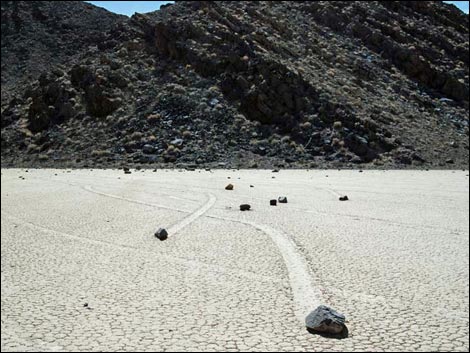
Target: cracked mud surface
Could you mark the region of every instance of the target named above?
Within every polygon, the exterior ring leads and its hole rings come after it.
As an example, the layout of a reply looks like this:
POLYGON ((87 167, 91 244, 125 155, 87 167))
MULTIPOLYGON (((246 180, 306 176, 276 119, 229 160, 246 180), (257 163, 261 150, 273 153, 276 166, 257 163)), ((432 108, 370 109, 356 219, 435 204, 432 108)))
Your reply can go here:
POLYGON ((286 171, 279 172, 242 170, 196 171, 134 171, 130 176, 115 170, 11 170, 2 170, 1 235, 2 239, 1 351, 88 351, 109 350, 300 351, 361 351, 410 350, 468 351, 469 325, 468 315, 469 281, 468 171, 286 171), (350 335, 348 339, 338 340, 309 334, 297 317, 300 309, 320 302, 329 305, 346 315, 350 335), (152 235, 159 226, 169 230, 169 239, 161 242, 152 235), (269 207, 269 199, 287 195, 289 203, 269 207), (248 202, 253 208, 248 212, 239 212, 238 205, 248 202), (338 195, 349 195, 350 202, 338 202, 338 195), (234 185, 234 191, 223 190, 228 182, 234 185))

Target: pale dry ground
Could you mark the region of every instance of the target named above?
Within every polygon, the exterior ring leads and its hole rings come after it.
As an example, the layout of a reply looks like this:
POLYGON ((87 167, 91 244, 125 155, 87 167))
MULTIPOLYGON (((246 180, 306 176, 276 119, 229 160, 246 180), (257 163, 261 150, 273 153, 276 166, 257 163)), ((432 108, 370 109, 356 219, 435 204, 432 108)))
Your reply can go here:
POLYGON ((2 170, 1 185, 1 351, 74 350, 86 351, 143 350, 311 351, 330 350, 469 351, 469 180, 467 171, 282 171, 278 174, 267 171, 144 171, 127 175, 115 170, 2 170), (299 318, 319 303, 328 304, 346 315, 350 334, 348 339, 339 340, 308 334, 299 318), (163 242, 153 237, 154 230, 162 226, 169 230, 169 239, 163 242), (286 195, 289 203, 270 208, 269 199, 286 195), (242 203, 252 204, 252 212, 240 212, 237 207, 242 203), (339 194, 348 194, 350 202, 338 202, 339 194), (229 181, 236 187, 232 192, 223 189, 229 181))

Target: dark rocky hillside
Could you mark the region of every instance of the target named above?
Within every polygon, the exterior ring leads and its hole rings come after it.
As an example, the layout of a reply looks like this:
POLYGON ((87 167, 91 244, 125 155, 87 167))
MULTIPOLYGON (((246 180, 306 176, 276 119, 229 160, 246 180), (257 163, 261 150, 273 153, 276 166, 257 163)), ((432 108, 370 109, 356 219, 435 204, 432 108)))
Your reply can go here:
POLYGON ((1 52, 2 74, 2 105, 15 93, 21 95, 25 85, 38 78, 41 73, 53 70, 58 64, 62 70, 73 60, 91 46, 97 46, 104 38, 104 32, 114 27, 117 22, 124 21, 127 17, 114 14, 81 1, 1 1, 1 52))
POLYGON ((469 146, 469 17, 454 7, 437 1, 273 2, 179 2, 152 13, 135 15, 129 19, 82 2, 8 2, 2 2, 2 107, 1 155, 2 166, 113 167, 137 165, 147 167, 199 166, 204 167, 299 167, 468 168, 469 146))

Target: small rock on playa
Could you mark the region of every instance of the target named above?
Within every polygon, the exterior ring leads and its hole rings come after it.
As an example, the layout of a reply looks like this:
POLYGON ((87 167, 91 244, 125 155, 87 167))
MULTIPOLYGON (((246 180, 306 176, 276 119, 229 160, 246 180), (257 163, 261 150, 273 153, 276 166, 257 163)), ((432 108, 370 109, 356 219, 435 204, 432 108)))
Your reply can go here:
POLYGON ((225 188, 225 190, 233 190, 234 186, 232 184, 228 184, 225 188))
POLYGON ((156 237, 162 241, 167 239, 168 235, 167 231, 163 228, 160 228, 156 231, 155 236, 156 237))
POLYGON ((280 197, 278 199, 279 204, 280 203, 287 203, 287 198, 284 196, 280 197))
POLYGON ((242 211, 246 211, 250 210, 251 206, 248 204, 241 204, 240 206, 240 210, 242 211))
POLYGON ((348 201, 349 199, 347 195, 343 196, 342 196, 338 199, 341 201, 348 201))
POLYGON ((277 200, 273 199, 271 200, 270 201, 270 205, 272 206, 276 206, 277 204, 277 200))

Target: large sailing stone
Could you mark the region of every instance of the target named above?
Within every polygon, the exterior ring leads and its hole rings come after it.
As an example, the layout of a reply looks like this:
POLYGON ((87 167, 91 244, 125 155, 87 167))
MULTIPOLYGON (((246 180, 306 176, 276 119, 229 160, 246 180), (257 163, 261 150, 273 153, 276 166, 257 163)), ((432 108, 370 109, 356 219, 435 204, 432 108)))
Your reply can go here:
POLYGON ((345 316, 328 307, 324 305, 320 305, 306 317, 306 327, 314 331, 322 333, 336 334, 340 334, 345 328, 345 316))

